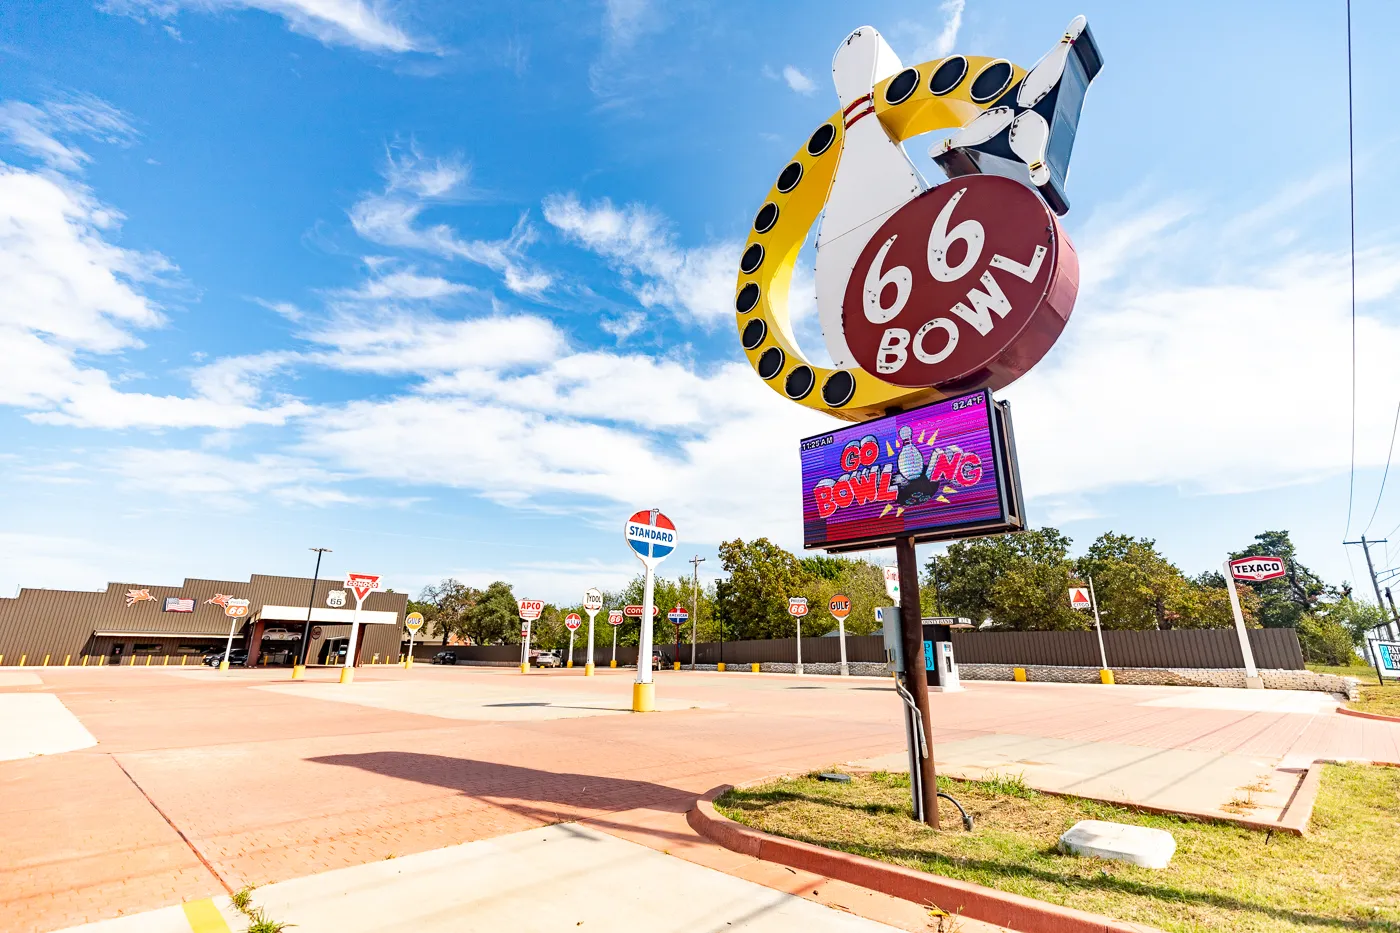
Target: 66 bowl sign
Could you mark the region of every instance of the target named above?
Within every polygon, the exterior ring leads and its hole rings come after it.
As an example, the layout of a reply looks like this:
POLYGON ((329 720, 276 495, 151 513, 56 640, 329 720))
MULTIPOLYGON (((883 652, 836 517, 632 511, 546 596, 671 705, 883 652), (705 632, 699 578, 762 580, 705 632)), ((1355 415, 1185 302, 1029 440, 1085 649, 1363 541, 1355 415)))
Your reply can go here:
POLYGON ((1076 297, 1079 277, 1077 257, 1053 213, 1033 190, 1011 179, 993 175, 962 177, 921 194, 892 214, 865 246, 850 276, 842 306, 843 332, 859 367, 891 384, 908 387, 1004 387, 1026 372, 1049 351, 1066 324, 1076 297))

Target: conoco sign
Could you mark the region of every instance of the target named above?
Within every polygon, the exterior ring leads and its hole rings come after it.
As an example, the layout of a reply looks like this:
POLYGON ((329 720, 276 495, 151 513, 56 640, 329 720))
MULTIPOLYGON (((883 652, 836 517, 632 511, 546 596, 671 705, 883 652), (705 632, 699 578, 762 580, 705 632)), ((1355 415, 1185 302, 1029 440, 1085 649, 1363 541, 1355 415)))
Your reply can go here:
POLYGON ((734 305, 741 346, 760 379, 792 401, 850 421, 863 421, 977 390, 1002 388, 1030 370, 1051 349, 1071 314, 1079 282, 1078 260, 1057 219, 1070 209, 1064 182, 1086 91, 1103 60, 1084 17, 1074 19, 1051 50, 1028 70, 1004 59, 956 54, 907 67, 876 29, 862 25, 838 46, 831 71, 840 108, 809 137, 780 171, 755 214, 740 262, 734 305), (815 268, 816 309, 831 367, 810 362, 795 343, 788 290, 796 262, 818 219, 815 268), (948 179, 932 186, 904 152, 904 141, 937 130, 955 131, 929 151, 948 179))
POLYGON ((1056 341, 1069 317, 1077 293, 1079 264, 1053 213, 1031 188, 1000 176, 970 176, 943 184, 915 198, 886 220, 858 257, 847 286, 841 313, 846 341, 859 367, 888 383, 908 388, 931 387, 953 392, 974 388, 1000 388, 1014 381, 1039 361, 1056 341))

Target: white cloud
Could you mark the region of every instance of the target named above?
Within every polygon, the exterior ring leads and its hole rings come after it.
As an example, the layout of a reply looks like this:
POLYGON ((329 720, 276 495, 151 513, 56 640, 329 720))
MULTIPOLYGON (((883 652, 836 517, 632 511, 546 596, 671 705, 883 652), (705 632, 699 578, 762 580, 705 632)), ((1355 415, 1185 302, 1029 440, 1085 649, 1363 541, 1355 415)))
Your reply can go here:
POLYGON ((325 506, 356 502, 361 500, 334 487, 345 477, 330 472, 310 460, 274 454, 263 454, 234 458, 195 450, 130 448, 111 453, 109 467, 118 474, 127 488, 173 496, 196 497, 210 507, 235 510, 251 508, 259 498, 266 497, 287 505, 325 506))
POLYGON ((412 37, 391 18, 388 4, 361 0, 105 0, 100 7, 108 12, 129 15, 142 20, 147 15, 165 19, 173 18, 182 8, 202 12, 212 12, 235 9, 253 9, 282 17, 293 31, 315 38, 329 45, 347 45, 378 52, 432 51, 431 44, 425 40, 412 37))
POLYGON ((126 144, 136 135, 125 114, 98 98, 88 95, 82 95, 46 101, 41 107, 19 101, 0 101, 0 132, 11 145, 40 159, 55 170, 72 173, 78 172, 92 158, 74 144, 59 141, 59 136, 80 135, 113 144, 126 144))
POLYGON ((544 200, 544 219, 579 244, 607 259, 611 265, 625 275, 625 285, 645 307, 662 306, 677 312, 679 316, 709 326, 732 317, 737 264, 741 243, 720 242, 686 250, 676 245, 664 217, 643 205, 632 204, 618 209, 606 198, 585 206, 574 194, 551 195, 544 200))
POLYGON ((467 240, 446 224, 420 224, 420 215, 434 203, 465 197, 471 167, 461 160, 426 160, 411 146, 408 153, 396 156, 391 151, 385 171, 386 186, 383 192, 362 197, 348 212, 351 222, 359 236, 381 245, 426 252, 446 258, 466 259, 500 273, 509 291, 532 296, 547 290, 552 278, 529 262, 523 253, 537 236, 526 215, 521 217, 509 235, 502 240, 467 240))
POLYGON ((359 287, 334 292, 338 297, 352 301, 384 302, 403 301, 434 301, 470 293, 474 291, 471 287, 436 276, 422 276, 411 270, 394 271, 365 281, 359 287))
MULTIPOLYGON (((1114 486, 1173 485, 1194 492, 1222 493, 1271 488, 1343 473, 1349 468, 1351 334, 1347 255, 1300 247, 1257 255, 1251 244, 1239 244, 1218 218, 1196 212, 1187 215, 1173 202, 1120 220, 1121 237, 1106 228, 1079 252, 1086 283, 1064 336, 1048 359, 1004 394, 1013 401, 1027 493, 1082 510, 1082 497, 1114 486)), ((1378 314, 1378 303, 1400 293, 1400 245, 1388 242, 1358 255, 1358 466, 1382 465, 1396 402, 1400 397, 1400 325, 1378 314)))
POLYGON ((616 46, 630 45, 643 30, 650 7, 650 0, 605 0, 605 35, 609 42, 616 46))
POLYGON ((433 374, 467 368, 493 371, 521 364, 543 362, 563 352, 564 337, 550 321, 530 315, 494 315, 452 322, 432 315, 400 311, 355 314, 342 311, 332 316, 324 325, 303 335, 306 339, 331 348, 328 352, 308 354, 306 358, 320 364, 347 371, 389 374, 433 374))
POLYGON ((782 76, 791 90, 809 96, 815 92, 816 86, 812 79, 791 64, 783 67, 782 76))
POLYGON ((911 55, 905 58, 906 64, 910 64, 942 58, 953 52, 961 27, 965 6, 965 0, 946 0, 938 7, 943 16, 943 21, 937 32, 930 30, 922 23, 906 21, 900 23, 896 31, 911 38, 917 44, 911 55))
POLYGON ((605 317, 600 320, 599 325, 601 329, 615 337, 620 344, 629 338, 640 331, 648 319, 644 313, 637 311, 627 311, 615 317, 605 317))

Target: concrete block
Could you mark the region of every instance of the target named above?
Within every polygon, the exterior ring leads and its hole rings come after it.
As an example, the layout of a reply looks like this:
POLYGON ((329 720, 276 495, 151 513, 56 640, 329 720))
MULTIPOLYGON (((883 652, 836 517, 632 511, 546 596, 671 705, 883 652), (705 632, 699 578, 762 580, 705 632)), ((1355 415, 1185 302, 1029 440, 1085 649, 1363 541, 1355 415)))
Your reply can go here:
POLYGON ((1078 822, 1061 836, 1058 843, 1060 850, 1078 855, 1118 860, 1143 867, 1160 869, 1168 866, 1177 846, 1172 835, 1166 831, 1105 821, 1085 820, 1078 822))

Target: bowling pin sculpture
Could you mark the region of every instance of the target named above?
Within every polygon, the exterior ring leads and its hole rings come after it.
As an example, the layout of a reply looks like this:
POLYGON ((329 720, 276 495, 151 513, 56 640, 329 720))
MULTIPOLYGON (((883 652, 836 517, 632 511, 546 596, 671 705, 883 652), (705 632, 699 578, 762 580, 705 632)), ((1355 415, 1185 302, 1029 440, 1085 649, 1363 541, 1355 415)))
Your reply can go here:
POLYGON ((1102 58, 1083 17, 1077 17, 1052 49, 1029 72, 1003 59, 958 55, 907 67, 875 28, 862 25, 839 44, 831 72, 840 109, 813 133, 780 173, 756 215, 741 260, 734 304, 741 345, 761 379, 793 401, 853 422, 982 388, 1000 388, 1021 375, 1046 354, 1068 320, 1078 285, 1077 257, 1055 218, 1069 209, 1065 189, 1069 158, 1087 86, 1102 67, 1102 58), (831 368, 808 363, 796 345, 788 313, 788 292, 797 255, 818 218, 815 278, 818 313, 831 368), (942 129, 957 130, 930 153, 949 179, 931 186, 911 162, 901 143, 916 135, 942 129))

